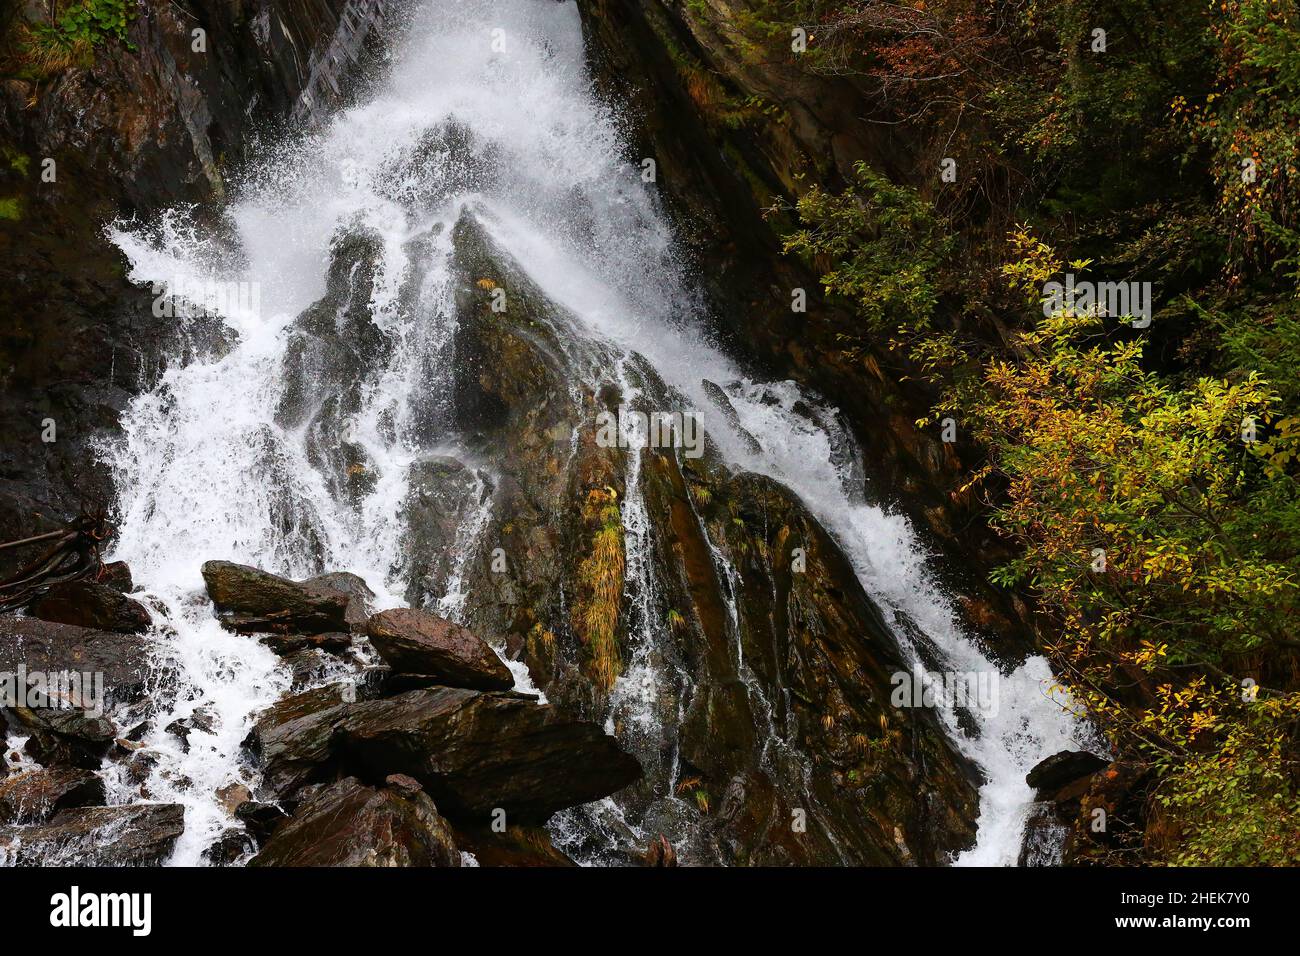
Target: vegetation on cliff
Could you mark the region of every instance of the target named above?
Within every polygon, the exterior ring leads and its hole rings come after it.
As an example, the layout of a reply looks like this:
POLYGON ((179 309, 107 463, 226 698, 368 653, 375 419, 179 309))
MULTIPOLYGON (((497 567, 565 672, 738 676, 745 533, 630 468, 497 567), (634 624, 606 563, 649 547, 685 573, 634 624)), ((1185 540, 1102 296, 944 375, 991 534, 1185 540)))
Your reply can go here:
MULTIPOLYGON (((1043 633, 1058 672, 1126 759, 1144 762, 1156 773, 1146 797, 1146 832, 1093 845, 1106 862, 1249 864, 1300 862, 1300 644, 1291 632, 1300 599, 1300 430, 1297 169, 1300 146, 1300 15, 1293 1, 1163 2, 1134 6, 1087 0, 997 3, 939 0, 924 4, 765 4, 764 23, 808 22, 813 69, 848 75, 878 91, 879 118, 912 132, 921 168, 911 184, 896 184, 865 166, 843 192, 812 188, 797 204, 802 228, 787 237, 787 250, 807 256, 823 276, 827 293, 856 306, 862 335, 845 349, 888 355, 902 374, 925 381, 935 427, 949 419, 982 460, 960 494, 980 494, 993 524, 1017 549, 994 579, 1033 592, 1044 617, 1043 633), (1053 282, 1151 283, 1151 316, 1051 298, 1053 282)), ((789 29, 767 32, 769 48, 788 43, 789 29)))

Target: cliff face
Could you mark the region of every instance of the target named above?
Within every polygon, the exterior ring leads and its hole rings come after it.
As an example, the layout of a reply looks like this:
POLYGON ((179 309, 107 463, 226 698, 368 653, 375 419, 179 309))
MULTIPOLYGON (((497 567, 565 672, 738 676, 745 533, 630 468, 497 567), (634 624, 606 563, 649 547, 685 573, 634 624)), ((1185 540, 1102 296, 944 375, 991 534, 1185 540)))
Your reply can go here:
POLYGON ((916 428, 932 397, 904 383, 885 341, 854 357, 842 348, 843 337, 862 338, 857 318, 823 299, 818 274, 781 250, 781 236, 794 227, 792 205, 812 186, 841 190, 860 160, 903 183, 916 178, 918 146, 892 125, 871 123, 870 90, 862 78, 819 74, 803 68, 795 54, 776 60, 750 53, 741 24, 763 7, 752 0, 580 0, 591 61, 601 92, 626 107, 635 124, 636 146, 656 162, 658 187, 712 294, 719 336, 770 374, 786 375, 832 399, 844 411, 867 454, 864 462, 877 490, 892 498, 952 556, 952 583, 958 585, 973 623, 996 634, 1010 654, 1026 646, 1028 613, 1023 604, 988 587, 984 573, 1006 552, 978 515, 974 501, 952 493, 962 483, 964 446, 943 443, 937 431, 916 428), (792 311, 792 290, 806 289, 807 312, 792 311))
POLYGON ((121 255, 103 238, 103 224, 119 216, 146 215, 169 204, 222 196, 226 172, 236 166, 254 135, 274 135, 296 112, 303 119, 304 89, 319 101, 333 95, 354 54, 384 11, 383 2, 359 4, 345 0, 165 0, 139 3, 127 32, 129 46, 112 39, 96 45, 93 63, 34 81, 13 76, 0 79, 0 142, 4 147, 0 192, 14 215, 0 219, 0 252, 9 280, 0 285, 0 413, 7 439, 0 446, 0 540, 11 540, 72 516, 83 503, 109 501, 107 478, 93 462, 90 445, 115 430, 120 409, 157 369, 158 357, 178 332, 168 320, 153 317, 151 294, 125 281, 121 255), (53 159, 54 182, 42 177, 53 159))

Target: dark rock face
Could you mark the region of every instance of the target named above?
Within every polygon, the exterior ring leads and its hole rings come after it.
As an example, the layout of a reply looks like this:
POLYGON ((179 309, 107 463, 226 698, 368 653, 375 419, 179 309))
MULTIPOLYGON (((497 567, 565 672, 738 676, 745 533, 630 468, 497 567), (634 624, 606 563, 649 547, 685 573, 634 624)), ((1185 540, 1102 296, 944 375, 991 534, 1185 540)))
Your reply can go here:
POLYGON ((414 782, 400 781, 380 789, 367 786, 350 776, 317 792, 299 806, 291 818, 280 826, 249 866, 326 866, 395 867, 460 866, 460 858, 450 826, 441 818, 433 801, 414 782))
POLYGON ((1046 758, 1034 767, 1025 778, 1029 786, 1043 793, 1053 792, 1083 777, 1090 776, 1107 765, 1107 761, 1091 753, 1084 751, 1061 751, 1046 758))
POLYGON ((340 591, 302 584, 250 567, 223 561, 209 561, 203 565, 202 572, 207 588, 224 626, 241 633, 271 632, 313 634, 348 630, 347 612, 352 598, 340 591))
POLYGON ((29 737, 25 747, 28 754, 43 764, 77 767, 89 770, 97 768, 116 738, 116 730, 111 721, 102 716, 94 717, 76 709, 14 707, 5 709, 3 713, 12 730, 29 737))
POLYGON ((0 618, 0 673, 15 672, 21 664, 28 671, 93 673, 103 673, 106 704, 134 702, 144 696, 151 674, 147 641, 140 636, 86 628, 3 614, 0 618))
POLYGON ((509 821, 541 823, 558 810, 603 797, 634 782, 640 775, 639 764, 596 726, 568 718, 553 707, 538 704, 530 697, 512 693, 482 693, 454 687, 410 691, 393 698, 357 704, 338 725, 343 750, 360 765, 375 773, 401 772, 418 780, 451 818, 489 825, 494 808, 504 809, 509 821))
POLYGON ((426 675, 435 684, 481 690, 508 690, 514 685, 511 673, 487 644, 465 628, 430 613, 411 609, 394 609, 374 615, 368 622, 367 633, 377 652, 396 674, 426 675))
MULTIPOLYGON (((622 402, 617 389, 574 392, 575 368, 611 362, 467 217, 454 232, 458 274, 457 413, 476 453, 499 464, 492 491, 493 516, 481 539, 499 544, 504 563, 485 547, 463 574, 467 625, 518 655, 555 706, 588 720, 605 721, 616 684, 638 652, 660 675, 647 713, 635 714, 613 702, 615 733, 646 770, 644 780, 619 795, 621 805, 644 824, 664 828, 690 861, 763 864, 938 862, 973 841, 978 774, 952 745, 932 712, 890 706, 891 673, 904 668, 893 629, 909 622, 887 621, 871 601, 839 548, 789 490, 771 479, 734 472, 707 451, 699 460, 651 449, 641 456, 639 489, 646 521, 643 581, 629 582, 624 453, 597 444, 594 420, 622 402), (482 276, 508 290, 509 310, 494 315, 482 276), (636 646, 645 628, 667 633, 648 650, 636 646), (792 570, 794 549, 801 549, 806 570, 792 570), (647 596, 639 608, 625 599, 633 591, 647 596), (806 833, 791 828, 794 817, 807 817, 806 833)), ((642 362, 626 370, 648 408, 681 408, 683 402, 642 362)), ((423 512, 412 510, 413 536, 446 539, 440 523, 450 504, 421 526, 423 512)), ((621 858, 639 859, 645 848, 629 836, 621 858)), ((450 492, 463 483, 455 469, 443 468, 450 492)), ((725 391, 711 389, 713 404, 727 404, 725 391)))
POLYGON ((261 714, 244 744, 260 758, 263 770, 261 790, 277 799, 287 797, 306 784, 320 778, 333 756, 332 745, 336 726, 349 711, 344 685, 335 684, 286 697, 261 714))
POLYGON ((104 781, 89 771, 67 768, 47 768, 22 772, 0 781, 0 823, 38 823, 46 820, 54 813, 65 809, 102 804, 105 798, 104 781))
POLYGON ((862 446, 873 450, 863 466, 950 558, 943 566, 953 590, 976 596, 995 625, 985 631, 1008 656, 1022 655, 1032 647, 1032 620, 1024 603, 989 585, 984 572, 1007 556, 1007 545, 986 526, 973 495, 953 492, 963 484, 974 449, 940 442, 936 432, 919 428, 915 421, 930 408, 931 396, 907 383, 912 373, 883 342, 863 341, 857 314, 819 297, 820 271, 782 253, 782 237, 798 225, 787 211, 813 185, 835 193, 852 180, 854 163, 864 160, 897 182, 912 183, 927 165, 899 127, 862 122, 873 113, 874 83, 863 77, 828 74, 804 67, 799 57, 755 56, 735 3, 668 3, 663 0, 579 0, 588 55, 598 87, 633 119, 634 155, 656 157, 661 196, 717 312, 718 336, 773 378, 790 378, 831 399, 844 412, 862 446), (727 115, 692 94, 697 79, 729 103, 754 103, 727 115), (810 323, 790 311, 788 298, 793 288, 808 289, 810 323), (862 342, 864 356, 845 351, 840 337, 862 342))
MULTIPOLYGON (((174 321, 152 315, 153 293, 126 281, 120 254, 103 235, 103 225, 119 216, 148 215, 174 202, 197 202, 224 195, 224 176, 243 156, 248 132, 286 121, 304 89, 313 85, 318 104, 337 100, 327 83, 312 75, 313 54, 325 49, 334 35, 347 0, 198 0, 187 7, 161 2, 133 4, 126 45, 112 40, 97 46, 92 64, 38 80, 8 76, 0 83, 0 139, 27 162, 0 164, 0 195, 17 200, 19 218, 0 218, 0 257, 13 281, 0 286, 0 416, 12 440, 0 443, 0 542, 52 529, 75 516, 84 499, 107 504, 112 498, 110 477, 93 452, 96 442, 117 434, 119 414, 131 396, 159 373, 165 355, 204 348, 174 321), (57 183, 41 182, 41 159, 57 160, 57 183), (191 30, 200 23, 207 33, 206 51, 192 50, 191 30), (58 426, 55 442, 40 440, 47 418, 58 426)), ((0 551, 0 577, 24 555, 0 551)), ((383 4, 359 5, 368 20, 383 4)), ((28 15, 39 15, 43 5, 26 4, 28 15)))
POLYGON ((303 586, 313 591, 330 592, 346 595, 349 599, 345 614, 348 630, 354 633, 363 631, 370 614, 371 603, 375 598, 375 594, 360 576, 347 572, 330 572, 310 578, 302 582, 303 586))
POLYGON ((274 804, 255 801, 245 801, 235 811, 234 816, 245 826, 247 834, 260 846, 288 819, 288 814, 280 807, 274 804))
POLYGON ((463 851, 471 853, 481 867, 573 867, 578 865, 554 846, 551 836, 545 828, 533 826, 513 825, 506 827, 505 832, 495 832, 486 827, 457 827, 455 831, 457 844, 463 851))
POLYGON ((1062 751, 1048 757, 1035 766, 1026 777, 1026 782, 1036 790, 1038 799, 1029 812, 1019 864, 1029 866, 1048 866, 1085 862, 1089 852, 1116 846, 1109 835, 1113 827, 1121 834, 1132 831, 1134 821, 1141 818, 1141 808, 1129 806, 1134 802, 1126 795, 1134 776, 1128 767, 1108 764, 1106 760, 1084 751, 1062 751), (1107 816, 1123 804, 1126 813, 1112 822, 1107 816))
POLYGON ((89 628, 127 633, 144 632, 151 624, 151 617, 143 605, 107 585, 88 581, 73 581, 54 585, 28 607, 28 613, 43 620, 89 628))
POLYGON ((0 826, 0 860, 12 865, 138 866, 158 864, 165 858, 184 829, 183 806, 171 804, 143 804, 141 805, 71 809, 61 811, 46 823, 28 826, 0 826))

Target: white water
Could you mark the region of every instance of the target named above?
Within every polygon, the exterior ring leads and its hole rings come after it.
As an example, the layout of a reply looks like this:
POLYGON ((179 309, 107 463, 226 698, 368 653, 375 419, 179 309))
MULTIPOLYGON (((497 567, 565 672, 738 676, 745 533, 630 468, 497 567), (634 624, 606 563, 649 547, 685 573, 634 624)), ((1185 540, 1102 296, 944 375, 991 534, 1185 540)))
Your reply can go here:
MULTIPOLYGON (((544 293, 579 319, 585 336, 627 355, 638 352, 694 409, 712 409, 704 379, 724 387, 744 426, 763 446, 757 455, 719 419, 706 417, 709 441, 734 465, 775 477, 793 489, 842 544, 868 592, 883 606, 914 620, 958 672, 995 667, 957 624, 950 598, 936 585, 926 552, 905 519, 873 503, 854 474, 832 412, 804 399, 818 420, 801 413, 794 384, 753 382, 692 327, 699 300, 674 254, 673 236, 639 177, 639 160, 626 154, 618 116, 590 95, 576 8, 553 0, 441 0, 425 4, 374 99, 340 114, 317 135, 267 157, 227 212, 239 254, 207 238, 179 211, 149 225, 119 224, 110 233, 129 260, 132 280, 188 288, 205 279, 258 283, 261 312, 222 315, 237 342, 228 354, 173 367, 125 415, 125 441, 109 453, 122 499, 121 537, 114 557, 127 561, 175 633, 158 635, 159 653, 179 667, 186 692, 145 742, 162 756, 147 784, 147 799, 184 802, 188 827, 172 861, 190 864, 229 821, 213 792, 233 780, 255 783, 238 759, 253 713, 275 699, 289 683, 276 657, 253 640, 222 631, 203 596, 199 565, 221 557, 297 576, 338 569, 359 573, 377 593, 379 607, 401 604, 402 519, 408 468, 421 456, 416 405, 447 385, 446 369, 428 368, 453 333, 449 292, 450 227, 467 208, 544 293), (383 241, 380 269, 369 295, 374 322, 396 341, 345 436, 366 449, 377 483, 357 506, 337 502, 307 460, 302 437, 275 424, 288 324, 323 294, 331 239, 340 226, 368 228, 383 241), (430 203, 412 201, 431 185, 453 184, 454 158, 444 157, 417 175, 398 165, 428 130, 452 118, 472 131, 474 161, 489 174, 430 203), (213 734, 195 733, 187 754, 160 728, 203 704, 217 715, 213 734), (401 294, 419 275, 417 296, 401 294)), ((984 770, 978 843, 958 863, 1013 864, 1030 795, 1023 777, 1032 764, 1057 750, 1085 745, 1085 732, 1049 694, 1052 679, 1044 660, 1032 659, 1002 680, 1000 709, 971 740, 944 714, 956 742, 984 770)), ((655 732, 652 689, 661 678, 647 652, 656 630, 642 619, 616 699, 643 732, 655 732)), ((646 522, 631 457, 626 508, 629 578, 643 573, 646 522)), ((458 536, 458 568, 469 558, 486 512, 479 508, 458 536)), ((439 608, 454 615, 464 603, 456 571, 439 608)), ((140 799, 123 780, 115 782, 115 800, 140 799)), ((900 644, 912 655, 910 638, 900 629, 900 644)))

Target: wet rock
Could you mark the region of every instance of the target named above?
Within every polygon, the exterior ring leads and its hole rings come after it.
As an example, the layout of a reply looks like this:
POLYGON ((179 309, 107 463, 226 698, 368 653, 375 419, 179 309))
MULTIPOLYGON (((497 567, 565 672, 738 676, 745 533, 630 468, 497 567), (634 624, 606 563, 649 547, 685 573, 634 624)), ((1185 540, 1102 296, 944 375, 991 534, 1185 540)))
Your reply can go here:
POLYGON ((489 827, 457 827, 455 831, 457 847, 473 855, 481 867, 573 867, 578 864, 554 846, 550 833, 542 826, 508 825, 503 832, 495 832, 489 827))
POLYGON ((165 731, 180 740, 183 752, 188 752, 190 745, 189 738, 191 733, 195 731, 211 734, 215 729, 215 716, 209 707, 198 707, 190 716, 175 719, 165 727, 165 731))
POLYGON ((352 636, 346 633, 305 634, 271 634, 262 638, 262 642, 279 655, 287 657, 304 650, 317 650, 333 654, 343 654, 352 648, 352 636))
POLYGON ((250 567, 223 561, 207 561, 201 569, 208 591, 224 626, 241 633, 269 632, 315 634, 348 630, 347 612, 352 600, 348 595, 336 590, 311 587, 250 567))
POLYGON ((510 671, 489 646, 467 629, 428 612, 409 609, 393 609, 374 615, 367 624, 367 633, 377 652, 396 674, 430 675, 443 685, 482 690, 509 690, 514 682, 510 671))
POLYGON ((418 780, 451 819, 488 826, 494 809, 505 809, 509 823, 542 823, 557 810, 598 799, 625 787, 640 777, 640 766, 595 724, 570 719, 549 705, 538 705, 531 697, 507 692, 484 693, 458 688, 413 690, 389 699, 359 703, 338 723, 340 745, 350 758, 374 774, 404 773, 418 780))
POLYGON ((104 780, 89 771, 70 768, 44 768, 19 773, 0 781, 0 823, 36 823, 44 821, 56 812, 64 809, 103 804, 105 797, 104 780))
POLYGON ((455 459, 443 456, 432 456, 412 464, 408 474, 409 490, 401 514, 405 530, 402 546, 403 563, 402 576, 407 582, 405 597, 410 606, 420 606, 428 596, 443 594, 455 564, 457 531, 475 500, 476 479, 472 471, 455 459))
POLYGON ((374 488, 377 471, 363 446, 346 438, 350 418, 360 410, 365 383, 374 379, 394 344, 372 319, 368 292, 378 273, 383 241, 371 230, 342 229, 332 238, 325 295, 295 321, 289 333, 282 373, 285 385, 275 418, 282 427, 302 433, 308 462, 318 471, 337 500, 357 503, 374 488))
POLYGON ((348 599, 348 604, 345 614, 348 630, 354 633, 362 632, 370 615, 372 602, 375 598, 375 594, 361 577, 349 572, 331 572, 307 579, 301 582, 304 587, 314 591, 335 593, 345 595, 348 599))
POLYGON ((133 576, 127 563, 123 561, 104 563, 95 579, 98 583, 111 588, 124 594, 129 594, 135 590, 133 576))
POLYGON ((332 745, 336 726, 348 711, 356 695, 350 685, 339 683, 307 691, 284 698, 260 714, 244 745, 260 758, 263 772, 259 792, 281 799, 324 775, 334 755, 332 745))
POLYGON ((0 826, 0 860, 14 865, 134 866, 159 864, 168 854, 184 828, 184 809, 179 804, 142 804, 129 806, 99 807, 62 810, 46 823, 26 826, 0 826))
POLYGON ((451 829, 425 792, 404 782, 380 789, 367 786, 351 776, 324 788, 300 805, 250 862, 250 866, 339 866, 396 867, 459 866, 460 858, 451 829))
POLYGON ((650 845, 647 851, 645 860, 646 866, 654 868, 668 868, 677 866, 677 860, 675 851, 665 836, 661 834, 650 845))
POLYGON ((3 713, 11 728, 20 735, 27 735, 26 752, 40 764, 96 770, 116 739, 116 729, 110 720, 102 716, 91 716, 80 710, 74 709, 14 707, 4 709, 3 713))
POLYGON ((284 662, 292 676, 291 693, 299 693, 332 679, 337 679, 345 673, 354 672, 360 668, 355 661, 312 647, 307 647, 285 655, 284 662))
POLYGON ((1118 852, 1126 855, 1141 850, 1151 850, 1145 845, 1152 834, 1148 834, 1149 794, 1156 778, 1154 767, 1135 761, 1116 761, 1087 777, 1079 778, 1056 795, 1061 815, 1068 818, 1069 832, 1062 851, 1062 861, 1067 865, 1105 864, 1112 861, 1110 854, 1118 852), (1065 791, 1076 788, 1081 792, 1073 799, 1067 799, 1065 791))
POLYGON ((34 618, 3 615, 0 619, 0 673, 16 673, 21 665, 27 672, 103 675, 104 708, 120 703, 133 703, 143 698, 151 675, 149 644, 140 635, 90 629, 68 624, 53 623, 34 618))
MULTIPOLYGON (((684 858, 724 863, 815 864, 937 864, 974 841, 980 777, 930 709, 891 706, 892 673, 905 669, 895 627, 869 597, 840 547, 789 489, 769 478, 737 472, 719 458, 708 435, 698 461, 655 448, 640 455, 639 488, 626 488, 627 455, 597 442, 595 420, 629 400, 623 386, 583 389, 581 369, 611 362, 467 215, 455 226, 457 423, 477 455, 497 463, 489 519, 481 535, 506 557, 485 548, 463 568, 464 620, 473 631, 523 659, 547 697, 571 715, 603 721, 612 714, 615 733, 645 770, 645 778, 616 797, 627 819, 645 832, 662 832, 684 858), (656 678, 651 699, 611 699, 637 646, 656 678), (635 543, 624 532, 629 507, 638 507, 645 526, 635 543), (511 306, 503 315, 491 311, 491 289, 505 288, 511 306), (667 789, 690 779, 691 807, 667 789), (653 633, 649 646, 628 633, 633 625, 653 633), (807 832, 791 832, 795 812, 807 817, 807 832), (634 569, 652 583, 628 588, 634 569), (627 607, 629 592, 646 599, 627 607)), ((639 409, 684 410, 684 402, 645 361, 632 359, 619 367, 639 409)), ((725 387, 706 384, 708 422, 739 422, 725 387)), ((832 455, 847 461, 856 455, 846 434, 832 438, 832 455)), ((630 843, 619 852, 638 858, 645 846, 630 843)), ((450 816, 454 805, 430 789, 450 816)))
POLYGON ((233 814, 245 827, 248 833, 260 847, 289 817, 285 810, 276 804, 250 800, 239 805, 233 814))
POLYGON ((215 794, 219 801, 229 814, 234 815, 243 804, 248 802, 252 799, 252 795, 248 788, 240 783, 231 783, 218 789, 215 794))
POLYGON ((1026 783, 1041 794, 1046 794, 1056 791, 1080 778, 1089 776, 1107 766, 1107 761, 1091 753, 1084 751, 1061 751, 1046 758, 1033 767, 1026 777, 1026 783))
POLYGON ((235 866, 256 852, 257 846, 251 834, 241 828, 229 828, 221 833, 213 843, 203 851, 202 857, 210 866, 235 866))
POLYGON ((86 581, 72 581, 54 585, 28 606, 28 613, 43 620, 95 629, 128 633, 139 633, 148 629, 153 621, 144 606, 108 585, 86 581))

